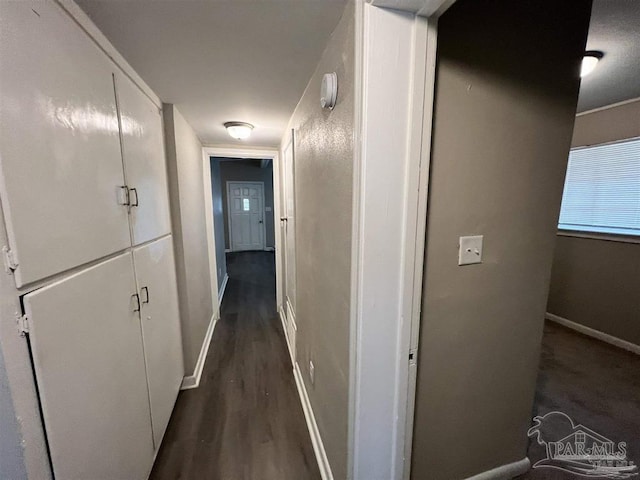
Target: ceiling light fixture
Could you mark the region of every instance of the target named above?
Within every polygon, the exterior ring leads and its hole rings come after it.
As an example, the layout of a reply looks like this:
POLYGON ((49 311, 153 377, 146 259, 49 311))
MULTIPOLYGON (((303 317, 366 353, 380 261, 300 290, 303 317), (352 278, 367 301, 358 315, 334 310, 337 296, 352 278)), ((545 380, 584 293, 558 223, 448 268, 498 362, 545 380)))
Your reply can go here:
POLYGON ((235 139, 242 140, 247 139, 251 134, 254 126, 248 123, 244 122, 238 122, 234 121, 224 123, 225 128, 230 136, 235 139))
POLYGON ((584 55, 581 68, 580 76, 584 77, 588 75, 593 72, 597 65, 599 61, 603 56, 603 53, 600 51, 587 51, 584 55))

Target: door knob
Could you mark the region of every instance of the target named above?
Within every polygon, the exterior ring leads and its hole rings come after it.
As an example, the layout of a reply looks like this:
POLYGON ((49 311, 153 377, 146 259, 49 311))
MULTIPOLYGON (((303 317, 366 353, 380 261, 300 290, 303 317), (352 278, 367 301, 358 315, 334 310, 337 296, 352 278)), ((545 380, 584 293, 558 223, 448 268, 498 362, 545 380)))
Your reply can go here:
POLYGON ((287 217, 281 217, 280 221, 288 221, 287 217))

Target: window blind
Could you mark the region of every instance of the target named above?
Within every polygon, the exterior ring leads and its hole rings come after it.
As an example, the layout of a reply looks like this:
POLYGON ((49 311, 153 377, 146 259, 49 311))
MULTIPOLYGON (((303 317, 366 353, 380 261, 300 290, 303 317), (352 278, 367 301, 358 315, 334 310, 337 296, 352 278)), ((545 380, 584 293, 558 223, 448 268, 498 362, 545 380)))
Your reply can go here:
POLYGON ((569 230, 640 236, 640 138, 619 142, 575 149, 570 152, 559 221, 559 229, 569 230))

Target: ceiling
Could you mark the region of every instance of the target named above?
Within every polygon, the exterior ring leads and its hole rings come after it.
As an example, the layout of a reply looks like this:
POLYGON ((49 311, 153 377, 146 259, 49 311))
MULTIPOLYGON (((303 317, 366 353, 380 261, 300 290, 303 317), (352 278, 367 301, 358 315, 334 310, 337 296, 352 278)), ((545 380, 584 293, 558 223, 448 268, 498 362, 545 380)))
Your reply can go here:
MULTIPOLYGON (((76 0, 81 7, 140 75, 165 102, 175 104, 206 145, 243 145, 269 147, 278 145, 291 115, 318 62, 328 39, 340 19, 346 0, 135 0, 76 0), (250 140, 238 141, 228 136, 223 126, 225 121, 244 121, 256 125, 250 140)), ((640 0, 594 0, 587 50, 601 50, 605 55, 593 73, 582 79, 578 108, 579 113, 640 96, 640 0)))
POLYGON ((598 50, 603 52, 604 56, 593 73, 582 79, 578 108, 579 112, 586 111, 630 99, 640 97, 640 0, 594 0, 591 21, 587 43, 587 50, 598 50))
POLYGON ((118 0, 76 0, 80 6, 137 72, 164 102, 174 103, 205 145, 243 145, 269 147, 279 145, 291 115, 318 63, 327 41, 342 15, 346 0, 177 0, 169 1, 147 0, 126 1, 118 0), (256 125, 250 140, 238 141, 228 136, 223 126, 225 121, 242 121, 256 125))

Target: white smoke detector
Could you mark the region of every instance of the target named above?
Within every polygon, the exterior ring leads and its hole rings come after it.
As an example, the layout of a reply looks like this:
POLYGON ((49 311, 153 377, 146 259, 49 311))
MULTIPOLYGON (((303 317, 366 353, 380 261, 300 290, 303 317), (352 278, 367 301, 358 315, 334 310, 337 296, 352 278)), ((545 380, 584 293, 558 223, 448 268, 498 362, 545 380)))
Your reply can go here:
POLYGON ((321 97, 320 101, 322 108, 331 110, 335 107, 337 98, 338 82, 337 74, 335 72, 331 73, 328 73, 323 76, 321 88, 321 97))

